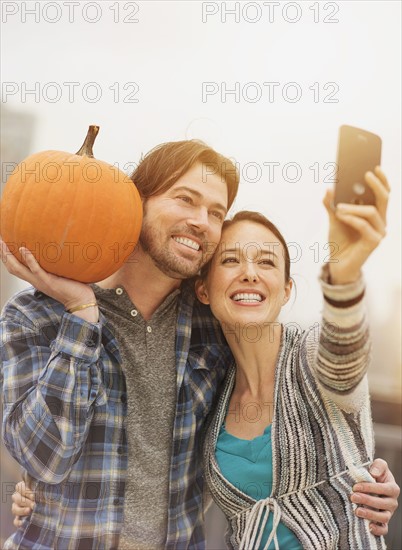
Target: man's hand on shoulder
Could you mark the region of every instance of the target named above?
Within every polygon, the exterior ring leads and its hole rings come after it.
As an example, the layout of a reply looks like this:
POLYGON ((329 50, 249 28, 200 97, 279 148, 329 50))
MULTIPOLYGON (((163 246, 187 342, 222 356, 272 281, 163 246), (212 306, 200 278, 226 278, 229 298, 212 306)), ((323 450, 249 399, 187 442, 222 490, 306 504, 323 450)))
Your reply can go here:
POLYGON ((398 506, 398 497, 400 493, 400 487, 396 484, 395 479, 386 462, 378 457, 373 463, 370 468, 370 474, 376 479, 376 483, 362 482, 355 485, 351 497, 351 501, 358 505, 354 513, 359 517, 370 520, 370 529, 373 534, 379 536, 388 534, 388 524, 398 506))

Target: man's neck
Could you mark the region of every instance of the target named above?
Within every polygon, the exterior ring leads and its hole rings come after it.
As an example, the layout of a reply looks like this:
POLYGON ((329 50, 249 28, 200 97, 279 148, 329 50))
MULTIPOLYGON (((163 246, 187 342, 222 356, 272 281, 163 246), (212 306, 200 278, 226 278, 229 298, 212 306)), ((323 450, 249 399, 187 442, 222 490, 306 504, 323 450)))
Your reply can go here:
POLYGON ((123 286, 130 298, 145 320, 149 320, 168 295, 181 286, 182 280, 172 278, 166 275, 156 267, 149 255, 145 253, 138 247, 134 255, 132 255, 118 271, 106 279, 97 284, 103 288, 116 288, 119 286, 123 286))

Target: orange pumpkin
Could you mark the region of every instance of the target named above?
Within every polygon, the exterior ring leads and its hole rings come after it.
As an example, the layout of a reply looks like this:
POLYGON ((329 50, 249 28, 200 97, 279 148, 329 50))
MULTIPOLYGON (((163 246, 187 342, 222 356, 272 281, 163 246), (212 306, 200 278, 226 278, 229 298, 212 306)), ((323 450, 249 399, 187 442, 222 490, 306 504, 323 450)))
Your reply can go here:
POLYGON ((74 155, 58 151, 46 151, 29 156, 17 166, 7 181, 0 206, 0 234, 14 255, 21 261, 19 247, 26 246, 35 256, 41 266, 47 271, 58 275, 87 283, 101 281, 119 269, 133 251, 139 237, 142 220, 142 205, 140 196, 131 179, 116 167, 93 158, 92 147, 99 129, 98 125, 90 127, 82 148, 74 155))

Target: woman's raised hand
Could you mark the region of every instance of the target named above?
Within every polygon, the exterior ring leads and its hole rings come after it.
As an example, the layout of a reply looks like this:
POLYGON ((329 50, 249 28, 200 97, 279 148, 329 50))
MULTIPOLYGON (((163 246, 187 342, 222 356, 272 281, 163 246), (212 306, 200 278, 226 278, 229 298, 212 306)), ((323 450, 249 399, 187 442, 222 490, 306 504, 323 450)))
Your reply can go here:
POLYGON ((386 217, 390 187, 386 177, 379 166, 373 172, 367 172, 365 176, 366 183, 373 191, 376 201, 376 205, 338 204, 334 210, 332 204, 334 194, 333 190, 328 190, 323 201, 328 213, 330 222, 329 233, 329 244, 331 255, 329 270, 332 284, 345 284, 353 282, 359 278, 361 267, 372 252, 379 244, 386 233, 386 217))

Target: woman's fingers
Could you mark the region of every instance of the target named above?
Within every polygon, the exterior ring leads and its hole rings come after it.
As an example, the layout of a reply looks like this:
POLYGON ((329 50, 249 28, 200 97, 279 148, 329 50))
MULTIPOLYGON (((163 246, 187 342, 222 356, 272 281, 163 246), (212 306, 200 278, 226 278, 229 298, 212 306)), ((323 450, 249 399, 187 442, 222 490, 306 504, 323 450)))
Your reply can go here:
POLYGON ((13 522, 14 526, 18 528, 24 523, 22 518, 30 515, 34 507, 34 493, 26 485, 24 481, 20 481, 22 482, 17 483, 15 488, 16 490, 12 496, 12 505, 11 510, 13 515, 15 516, 13 522))
POLYGON ((338 217, 339 215, 359 217, 363 220, 365 220, 377 231, 384 235, 385 235, 386 231, 385 223, 378 210, 376 206, 370 205, 358 205, 343 203, 339 203, 336 208, 336 213, 334 214, 338 217))
POLYGON ((15 505, 21 508, 28 508, 33 509, 35 502, 35 496, 33 491, 26 485, 24 481, 19 481, 15 487, 15 491, 12 496, 12 500, 15 505))
POLYGON ((30 507, 24 506, 23 507, 13 502, 12 505, 11 510, 13 515, 16 516, 20 517, 27 516, 31 514, 32 510, 30 507))
POLYGON ((386 222, 386 217, 389 194, 390 190, 390 186, 386 177, 384 173, 378 165, 374 170, 374 172, 367 172, 365 175, 365 181, 372 190, 375 196, 376 201, 376 205, 378 209, 380 215, 385 225, 386 222))
POLYGON ((365 249, 370 250, 370 251, 377 247, 380 242, 385 235, 385 228, 383 227, 375 228, 371 222, 367 219, 354 214, 349 214, 343 211, 337 210, 336 215, 337 219, 355 230, 360 236, 365 245, 365 249))
POLYGON ((383 186, 386 190, 389 193, 391 189, 387 178, 381 167, 382 166, 376 166, 374 170, 375 175, 379 178, 383 186))
POLYGON ((23 522, 20 518, 19 516, 16 516, 13 521, 13 525, 17 528, 21 527, 23 523, 23 522))
POLYGON ((18 492, 22 497, 34 502, 34 498, 35 494, 29 486, 22 480, 17 483, 15 487, 16 492, 18 492))
POLYGON ((330 217, 335 215, 335 212, 333 207, 334 193, 333 189, 327 189, 323 199, 323 203, 330 217))

